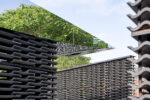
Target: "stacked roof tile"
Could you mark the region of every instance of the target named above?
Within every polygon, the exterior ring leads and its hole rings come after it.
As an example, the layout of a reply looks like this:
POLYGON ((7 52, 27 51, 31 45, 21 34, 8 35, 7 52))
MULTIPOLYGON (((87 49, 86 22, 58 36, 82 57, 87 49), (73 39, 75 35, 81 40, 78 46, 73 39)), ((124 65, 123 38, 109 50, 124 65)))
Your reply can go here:
POLYGON ((132 81, 132 75, 127 71, 133 71, 133 62, 132 64, 133 57, 122 57, 124 58, 120 58, 108 61, 92 64, 66 70, 60 71, 56 74, 58 79, 57 80, 57 94, 58 92, 57 99, 60 100, 127 100, 127 98, 130 94, 131 96, 131 88, 128 84, 130 83, 131 85, 132 81))
POLYGON ((21 33, 1 28, 0 29, 0 100, 51 100, 55 100, 56 93, 55 92, 56 88, 55 86, 56 84, 54 80, 56 79, 55 72, 56 74, 56 68, 53 66, 57 63, 53 61, 58 57, 55 56, 56 52, 56 42, 50 40, 39 38, 21 33))
POLYGON ((139 54, 139 58, 136 62, 139 66, 137 71, 133 73, 133 76, 138 79, 138 84, 132 84, 133 90, 137 91, 138 92, 136 96, 131 96, 130 99, 135 100, 150 100, 150 0, 136 0, 134 3, 128 2, 128 5, 135 11, 136 15, 128 15, 129 17, 137 26, 138 27, 134 28, 129 27, 129 28, 132 33, 132 37, 136 39, 138 41, 139 45, 138 47, 133 49, 135 52, 139 54))
POLYGON ((108 48, 102 49, 103 48, 90 47, 79 45, 71 44, 69 43, 57 42, 57 55, 66 56, 81 55, 89 53, 93 50, 104 50, 108 48))

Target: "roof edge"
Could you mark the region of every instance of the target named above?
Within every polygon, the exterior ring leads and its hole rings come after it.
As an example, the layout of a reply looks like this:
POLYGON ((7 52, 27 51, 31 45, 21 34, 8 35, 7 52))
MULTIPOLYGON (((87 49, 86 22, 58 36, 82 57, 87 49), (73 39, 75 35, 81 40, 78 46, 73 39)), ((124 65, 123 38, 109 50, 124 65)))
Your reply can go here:
POLYGON ((109 62, 122 59, 130 58, 134 57, 133 58, 136 56, 130 55, 127 56, 119 57, 112 59, 102 61, 94 63, 84 65, 75 67, 73 68, 66 69, 59 71, 56 72, 62 72, 71 70, 80 68, 89 66, 103 63, 108 62, 109 62))

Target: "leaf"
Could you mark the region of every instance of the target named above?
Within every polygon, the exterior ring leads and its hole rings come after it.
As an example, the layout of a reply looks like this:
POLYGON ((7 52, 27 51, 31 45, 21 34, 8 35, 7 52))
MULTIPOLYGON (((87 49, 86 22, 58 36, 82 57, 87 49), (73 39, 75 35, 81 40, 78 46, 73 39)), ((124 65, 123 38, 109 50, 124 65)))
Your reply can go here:
POLYGON ((109 47, 107 46, 109 45, 104 42, 99 42, 96 44, 92 44, 94 43, 94 39, 92 35, 72 24, 59 17, 44 9, 43 8, 31 5, 20 4, 22 5, 15 10, 8 10, 0 15, 0 27, 2 27, 10 29, 28 34, 34 35, 39 37, 46 38, 62 42, 71 43, 74 41, 75 44, 80 45, 91 46, 104 48, 109 47))

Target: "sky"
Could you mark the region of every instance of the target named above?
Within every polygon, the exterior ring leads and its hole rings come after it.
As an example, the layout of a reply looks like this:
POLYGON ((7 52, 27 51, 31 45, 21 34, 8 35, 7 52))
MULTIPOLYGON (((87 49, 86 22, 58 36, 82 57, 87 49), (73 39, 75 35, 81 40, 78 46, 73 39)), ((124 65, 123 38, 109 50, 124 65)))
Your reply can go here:
POLYGON ((87 54, 83 56, 90 57, 91 59, 90 63, 97 63, 98 62, 110 60, 123 57, 131 56, 135 56, 135 59, 137 59, 137 55, 129 49, 127 48, 115 48, 117 49, 108 50, 95 53, 91 54, 87 54))
POLYGON ((15 8, 19 7, 19 5, 23 3, 23 4, 36 5, 28 0, 0 0, 0 13, 1 13, 9 9, 17 9, 15 8))
MULTIPOLYGON (((137 46, 137 42, 131 37, 131 32, 126 27, 131 26, 135 27, 134 23, 125 15, 130 14, 135 14, 127 4, 126 4, 128 0, 29 0, 1 0, 0 5, 0 13, 7 9, 14 9, 18 7, 21 3, 34 5, 35 4, 40 6, 68 21, 86 31, 106 42, 115 48, 115 50, 104 51, 102 55, 102 52, 101 52, 94 54, 87 55, 85 56, 90 56, 92 58, 91 62, 96 62, 97 60, 92 60, 95 58, 103 58, 98 60, 100 60, 108 59, 109 56, 110 60, 111 58, 123 56, 132 55, 136 56, 137 55, 130 50, 126 48, 128 47, 126 46, 131 46, 135 47, 137 46), (107 55, 107 56, 103 56, 103 55, 107 55)), ((133 2, 135 1, 133 0, 129 0, 133 2)))

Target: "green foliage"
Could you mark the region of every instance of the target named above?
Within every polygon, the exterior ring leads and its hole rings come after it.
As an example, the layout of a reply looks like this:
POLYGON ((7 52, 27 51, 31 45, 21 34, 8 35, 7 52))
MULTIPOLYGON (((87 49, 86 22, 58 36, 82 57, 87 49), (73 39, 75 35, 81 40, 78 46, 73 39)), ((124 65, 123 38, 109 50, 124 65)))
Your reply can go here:
POLYGON ((98 50, 92 50, 88 53, 94 53, 100 51, 98 50))
MULTIPOLYGON (((1 80, 7 79, 7 77, 0 77, 0 81, 1 80)), ((0 70, 0 74, 1 73, 7 72, 4 70, 0 70)))
POLYGON ((56 60, 58 63, 57 67, 58 65, 58 69, 59 71, 62 70, 75 67, 77 66, 86 65, 84 64, 89 64, 90 62, 90 58, 89 57, 79 56, 74 56, 70 57, 64 56, 66 57, 61 57, 56 60))
MULTIPOLYGON (((11 29, 17 31, 22 32, 40 37, 54 40, 64 42, 77 44, 78 45, 93 46, 93 43, 94 39, 92 35, 86 32, 70 23, 59 17, 40 7, 35 6, 31 5, 27 5, 21 4, 20 7, 15 10, 8 10, 0 15, 0 27, 5 27, 3 28, 11 29)), ((100 46, 103 48, 104 41, 103 44, 100 46)))
POLYGON ((109 48, 107 43, 106 43, 103 41, 96 41, 98 42, 93 45, 94 47, 105 48, 109 48))

